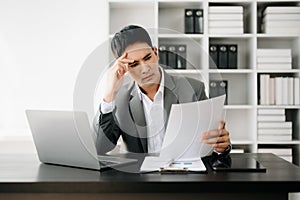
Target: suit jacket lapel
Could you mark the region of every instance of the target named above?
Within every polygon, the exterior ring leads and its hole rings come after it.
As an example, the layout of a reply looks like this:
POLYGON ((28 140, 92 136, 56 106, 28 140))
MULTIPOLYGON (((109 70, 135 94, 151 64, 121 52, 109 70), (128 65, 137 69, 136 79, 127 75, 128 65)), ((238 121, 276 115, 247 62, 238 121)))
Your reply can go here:
POLYGON ((168 74, 164 71, 163 70, 164 76, 164 80, 165 78, 164 85, 164 105, 165 113, 164 115, 165 129, 167 124, 170 112, 170 111, 172 104, 178 104, 178 98, 174 92, 175 86, 174 82, 168 74))
POLYGON ((131 113, 137 129, 139 137, 140 137, 141 144, 143 148, 144 152, 146 152, 148 151, 147 144, 147 128, 144 111, 142 102, 139 97, 136 89, 135 86, 131 94, 132 96, 132 97, 129 103, 131 113))

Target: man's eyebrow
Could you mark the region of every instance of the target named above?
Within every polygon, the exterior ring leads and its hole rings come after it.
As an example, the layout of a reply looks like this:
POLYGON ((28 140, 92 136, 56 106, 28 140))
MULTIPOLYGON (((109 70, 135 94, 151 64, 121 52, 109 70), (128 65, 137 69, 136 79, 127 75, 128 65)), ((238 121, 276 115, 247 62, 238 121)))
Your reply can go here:
POLYGON ((146 54, 143 58, 144 59, 150 56, 152 54, 150 53, 146 54))

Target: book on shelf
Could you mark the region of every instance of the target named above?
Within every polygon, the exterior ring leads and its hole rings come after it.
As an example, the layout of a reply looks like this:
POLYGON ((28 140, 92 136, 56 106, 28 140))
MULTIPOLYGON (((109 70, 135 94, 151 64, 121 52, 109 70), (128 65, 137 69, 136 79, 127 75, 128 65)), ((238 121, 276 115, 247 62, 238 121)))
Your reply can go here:
POLYGON ((275 86, 276 88, 275 83, 275 78, 270 78, 269 81, 269 93, 268 91, 269 97, 269 105, 275 105, 275 86))
POLYGON ((300 33, 300 31, 299 27, 284 27, 286 28, 278 27, 263 27, 262 30, 264 33, 271 34, 296 34, 300 33))
POLYGON ((288 93, 288 77, 283 77, 282 80, 282 104, 284 105, 288 105, 288 96, 289 98, 288 93))
POLYGON ((257 63, 257 69, 266 69, 270 70, 274 69, 281 70, 287 70, 292 69, 292 64, 290 63, 257 63))
POLYGON ((257 114, 260 115, 285 115, 285 109, 281 108, 260 108, 257 110, 257 114))
POLYGON ((290 57, 292 56, 291 49, 266 49, 260 48, 262 49, 257 49, 257 56, 260 57, 268 56, 275 57, 290 57))
POLYGON ((282 98, 283 92, 283 85, 282 83, 283 77, 275 77, 275 103, 277 105, 283 105, 283 96, 282 98))
POLYGON ((268 74, 261 74, 260 77, 260 104, 263 105, 268 105, 269 103, 269 83, 270 75, 268 74))
POLYGON ((230 27, 243 27, 243 21, 241 20, 227 20, 225 24, 223 20, 209 20, 208 22, 208 26, 211 28, 221 28, 225 27, 223 28, 230 27))
POLYGON ((300 105, 300 77, 295 77, 294 80, 294 104, 296 105, 300 105))
POLYGON ((209 97, 211 98, 223 95, 224 94, 226 94, 225 103, 223 104, 227 105, 228 103, 228 81, 226 80, 210 80, 209 83, 209 97))
POLYGON ((222 27, 218 28, 220 27, 217 28, 213 27, 209 27, 209 33, 212 34, 243 34, 244 30, 243 31, 243 27, 236 27, 226 28, 228 27, 224 28, 222 27))
POLYGON ((270 14, 293 14, 297 13, 295 14, 300 14, 300 7, 298 6, 268 6, 264 9, 263 14, 263 15, 270 14))
POLYGON ((292 61, 292 57, 288 56, 284 57, 274 56, 260 56, 258 57, 257 58, 257 63, 291 63, 292 61))
POLYGON ((210 13, 208 14, 208 18, 209 22, 211 20, 218 20, 225 21, 230 20, 243 21, 243 14, 235 13, 226 14, 220 13, 222 14, 217 13, 219 14, 214 13, 210 13))
POLYGON ((290 148, 259 148, 258 151, 258 153, 270 153, 274 154, 283 159, 287 160, 288 162, 292 162, 292 149, 290 148))
POLYGON ((260 134, 269 135, 282 135, 280 134, 287 135, 292 135, 292 129, 290 128, 280 128, 282 129, 274 128, 267 128, 265 129, 259 128, 258 131, 259 136, 260 134))
POLYGON ((264 121, 279 122, 284 122, 286 120, 286 116, 284 115, 258 115, 257 118, 258 121, 264 121))
POLYGON ((238 13, 242 14, 243 12, 243 6, 209 6, 208 11, 210 13, 238 13))
POLYGON ((257 125, 258 123, 258 128, 268 128, 266 129, 273 128, 279 128, 277 129, 284 128, 292 128, 292 123, 291 121, 288 121, 284 122, 258 122, 257 125))
POLYGON ((272 153, 278 155, 286 155, 284 156, 292 155, 292 149, 290 148, 258 148, 258 153, 272 153))
POLYGON ((294 20, 298 21, 300 18, 300 14, 268 14, 263 17, 263 23, 265 23, 267 21, 279 21, 294 20))
POLYGON ((287 100, 288 105, 294 105, 294 78, 292 77, 287 77, 288 81, 288 87, 287 85, 288 89, 287 87, 288 91, 288 95, 287 100))
POLYGON ((262 134, 258 135, 258 140, 261 141, 291 141, 292 139, 292 135, 265 135, 262 134))
POLYGON ((163 44, 160 44, 158 49, 159 53, 159 64, 163 66, 162 67, 166 68, 167 66, 167 46, 163 44))
POLYGON ((262 27, 277 28, 282 28, 284 29, 290 27, 299 27, 300 25, 300 19, 296 20, 298 21, 294 20, 290 20, 278 21, 276 20, 272 21, 268 20, 270 21, 264 21, 264 23, 262 23, 262 27))
POLYGON ((231 149, 230 153, 244 153, 244 149, 231 149))

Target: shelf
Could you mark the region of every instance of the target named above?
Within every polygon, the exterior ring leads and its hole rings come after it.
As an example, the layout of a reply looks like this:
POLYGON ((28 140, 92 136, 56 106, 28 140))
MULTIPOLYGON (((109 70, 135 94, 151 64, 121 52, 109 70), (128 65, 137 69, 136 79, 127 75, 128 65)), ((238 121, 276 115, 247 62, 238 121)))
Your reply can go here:
POLYGON ((232 145, 252 145, 255 143, 253 141, 249 140, 231 140, 232 145))
POLYGON ((290 33, 284 34, 270 34, 262 33, 258 33, 257 36, 259 38, 276 38, 274 39, 279 38, 298 38, 299 36, 300 35, 294 34, 288 34, 290 33))
POLYGON ((173 33, 175 34, 169 33, 171 34, 158 34, 158 37, 161 38, 180 38, 178 39, 185 38, 192 38, 199 39, 204 38, 204 35, 202 34, 182 34, 178 33, 180 34, 173 33))
POLYGON ((300 105, 258 105, 257 108, 262 108, 273 109, 277 108, 292 109, 300 109, 300 105))
POLYGON ((258 144, 272 144, 277 145, 275 144, 280 145, 296 145, 300 144, 300 140, 295 140, 291 141, 258 141, 258 144))
POLYGON ((226 105, 225 104, 224 109, 229 110, 238 110, 249 109, 253 109, 254 107, 250 105, 226 105))
POLYGON ((214 73, 229 74, 248 74, 253 73, 253 70, 247 69, 211 69, 210 68, 209 73, 214 73))
POLYGON ((228 105, 224 105, 224 111, 226 122, 226 127, 230 133, 231 140, 233 145, 244 145, 250 147, 247 151, 254 152, 259 148, 259 145, 273 145, 292 146, 293 150, 293 160, 296 160, 296 164, 300 165, 300 140, 286 141, 259 141, 257 135, 257 109, 276 109, 278 108, 285 109, 287 120, 293 122, 292 138, 300 138, 300 126, 299 122, 300 116, 300 105, 257 105, 260 100, 260 74, 269 74, 273 77, 278 76, 287 76, 300 77, 300 35, 296 34, 284 33, 276 34, 262 33, 261 26, 263 18, 262 13, 266 6, 300 6, 300 1, 288 0, 231 0, 227 1, 221 0, 149 0, 142 1, 134 0, 108 0, 109 4, 110 40, 113 36, 114 31, 123 25, 130 23, 138 23, 147 28, 154 28, 155 31, 151 35, 158 47, 164 45, 186 45, 186 53, 187 69, 167 69, 166 72, 175 75, 180 75, 199 79, 205 82, 207 96, 209 96, 210 85, 208 81, 215 80, 227 80, 228 105), (243 23, 244 33, 238 34, 224 34, 220 31, 213 35, 209 30, 208 10, 210 6, 243 6, 243 23), (291 49, 292 65, 292 69, 284 70, 263 70, 257 67, 257 49, 291 49), (238 44, 237 69, 210 69, 210 63, 209 50, 210 44, 238 44), (184 10, 188 8, 203 9, 204 18, 203 19, 203 34, 185 34, 185 28, 184 10), (146 20, 139 16, 147 16, 146 20), (122 6, 126 7, 125 11, 122 6))
POLYGON ((257 73, 300 73, 300 70, 298 69, 291 69, 287 70, 257 70, 257 73))
POLYGON ((254 34, 249 34, 245 33, 247 34, 231 34, 225 35, 213 34, 209 34, 209 36, 207 37, 212 38, 242 38, 240 39, 245 38, 253 38, 254 36, 254 34))

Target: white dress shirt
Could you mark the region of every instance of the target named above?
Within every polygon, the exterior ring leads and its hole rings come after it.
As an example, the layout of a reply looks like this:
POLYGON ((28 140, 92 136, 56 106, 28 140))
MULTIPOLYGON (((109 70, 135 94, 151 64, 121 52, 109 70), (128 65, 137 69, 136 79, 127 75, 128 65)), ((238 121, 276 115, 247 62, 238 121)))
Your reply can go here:
MULTIPOLYGON (((165 133, 164 120, 164 107, 163 109, 164 101, 163 99, 164 95, 164 76, 162 72, 161 74, 161 80, 159 88, 157 92, 154 97, 154 98, 153 102, 147 95, 142 92, 137 84, 136 85, 140 100, 142 101, 145 115, 145 118, 147 126, 147 135, 148 153, 160 153, 165 133)), ((112 112, 115 106, 115 101, 110 102, 108 103, 102 100, 101 105, 101 112, 104 114, 111 112, 112 112)))

